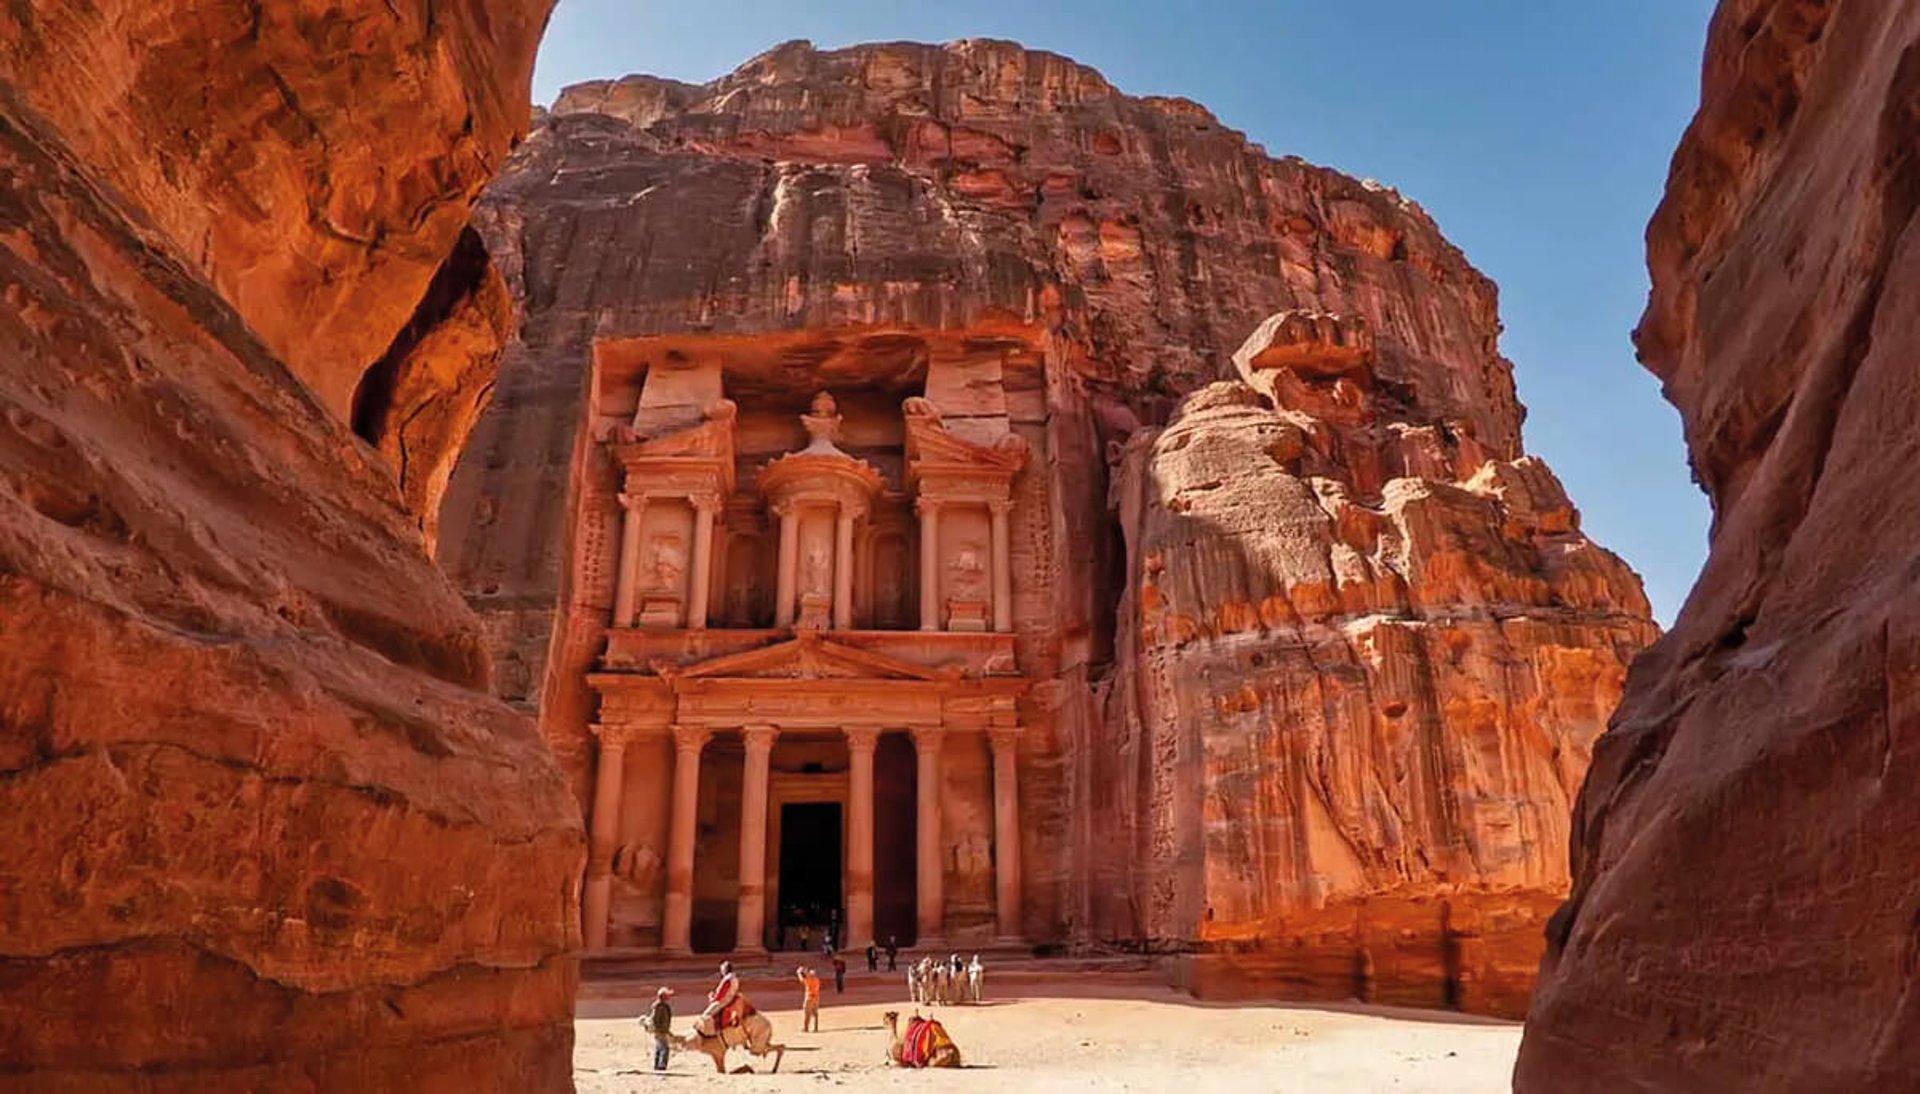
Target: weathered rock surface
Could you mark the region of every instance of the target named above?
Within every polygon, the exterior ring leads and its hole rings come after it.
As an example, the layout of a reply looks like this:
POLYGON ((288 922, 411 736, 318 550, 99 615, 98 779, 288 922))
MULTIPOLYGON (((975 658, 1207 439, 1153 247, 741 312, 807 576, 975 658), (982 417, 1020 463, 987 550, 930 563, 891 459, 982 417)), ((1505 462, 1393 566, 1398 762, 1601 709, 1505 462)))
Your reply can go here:
POLYGON ((1910 4, 1744 0, 1722 4, 1710 29, 1701 108, 1675 159, 1667 195, 1647 235, 1654 290, 1637 341, 1684 418, 1695 471, 1717 507, 1710 558, 1674 629, 1637 666, 1612 728, 1600 741, 1574 824, 1574 895, 1556 919, 1516 1076, 1521 1090, 1911 1090, 1920 1085, 1920 993, 1915 992, 1920 807, 1910 790, 1920 772, 1914 686, 1920 666, 1911 542, 1920 531, 1920 503, 1904 486, 1920 453, 1913 357, 1920 344, 1920 7, 1910 4))
MULTIPOLYGON (((455 245, 471 198, 514 136, 543 5, 73 4, 36 0, 0 10, 0 627, 0 1084, 12 1089, 554 1089, 568 1084, 581 834, 566 788, 526 719, 488 695, 489 662, 471 613, 431 563, 389 468, 348 429, 347 406, 363 370, 383 357, 443 264, 466 271, 448 293, 485 317, 504 313, 499 278, 455 245)), ((417 369, 437 319, 406 344, 417 369)))
POLYGON ((1545 913, 1566 890, 1564 815, 1630 659, 1654 634, 1636 578, 1579 534, 1573 509, 1549 471, 1523 454, 1510 365, 1498 355, 1496 293, 1416 206, 1386 188, 1262 151, 1188 101, 1126 97, 1085 66, 1004 42, 815 49, 793 42, 702 88, 639 76, 568 89, 482 202, 481 229, 526 315, 444 509, 442 556, 488 623, 505 696, 541 711, 542 729, 585 802, 594 700, 583 678, 603 648, 613 582, 602 565, 616 480, 584 426, 600 417, 604 372, 625 366, 594 347, 637 335, 712 337, 715 351, 771 361, 823 385, 898 387, 921 365, 841 348, 936 328, 1041 348, 1009 356, 980 414, 1003 415, 1034 453, 1016 484, 1016 511, 1048 514, 1015 530, 1015 616, 1021 672, 1040 682, 1022 710, 1023 929, 1031 940, 1195 950, 1190 982, 1205 992, 1288 989, 1517 1011, 1524 1004, 1545 913), (1223 949, 1245 949, 1246 983, 1229 981, 1223 949), (1237 381, 1234 353, 1258 327, 1237 381))

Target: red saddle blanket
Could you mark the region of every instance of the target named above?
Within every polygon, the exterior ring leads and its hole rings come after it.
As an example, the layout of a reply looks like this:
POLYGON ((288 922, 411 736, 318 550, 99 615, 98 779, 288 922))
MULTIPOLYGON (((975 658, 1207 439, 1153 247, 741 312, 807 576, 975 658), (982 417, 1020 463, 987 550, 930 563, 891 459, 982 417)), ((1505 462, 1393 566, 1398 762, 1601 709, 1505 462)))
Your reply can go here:
POLYGON ((919 1068, 927 1067, 934 1052, 941 1048, 952 1044, 951 1039, 937 1019, 915 1017, 909 1020, 903 1039, 903 1047, 901 1061, 904 1066, 919 1068))

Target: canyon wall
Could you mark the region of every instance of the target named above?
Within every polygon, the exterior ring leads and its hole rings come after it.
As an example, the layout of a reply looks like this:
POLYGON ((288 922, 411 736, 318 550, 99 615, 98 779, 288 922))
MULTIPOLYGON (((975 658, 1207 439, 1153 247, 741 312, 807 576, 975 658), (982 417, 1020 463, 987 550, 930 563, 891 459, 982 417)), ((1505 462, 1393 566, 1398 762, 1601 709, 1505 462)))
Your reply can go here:
POLYGON ((1266 153, 1189 101, 1124 96, 1088 67, 1007 43, 969 40, 944 46, 778 47, 704 87, 638 76, 569 88, 484 198, 476 222, 522 309, 497 390, 446 493, 441 557, 486 621, 504 696, 531 711, 586 804, 595 702, 585 678, 603 651, 614 583, 602 559, 618 523, 617 478, 598 439, 623 342, 646 336, 698 340, 802 386, 889 389, 927 364, 845 352, 853 344, 937 344, 925 331, 954 332, 965 346, 1019 345, 980 387, 1033 453, 1016 482, 1016 511, 1046 514, 1013 532, 1018 668, 1036 684, 1021 708, 1022 930, 1032 942, 1173 950, 1196 991, 1362 996, 1518 1013, 1531 983, 1544 915, 1566 892, 1564 815, 1632 658, 1655 634, 1636 577, 1586 537, 1553 475, 1523 451, 1510 364, 1497 353, 1497 293, 1418 207, 1388 188, 1266 153))
POLYGON ((1901 486, 1920 457, 1920 395, 1912 369, 1920 329, 1920 6, 1856 0, 1728 0, 1711 23, 1700 110, 1675 157, 1667 194, 1647 234, 1654 290, 1636 340, 1684 418, 1694 471, 1716 505, 1710 558, 1674 629, 1635 668, 1614 725, 1600 741, 1574 822, 1574 894, 1555 920, 1516 1075, 1518 1089, 1913 1090, 1920 1082, 1920 876, 1920 805, 1909 791, 1920 774, 1920 724, 1911 687, 1920 676, 1920 636, 1907 621, 1917 598, 1911 542, 1920 531, 1920 502, 1901 486))
POLYGON ((581 833, 566 787, 526 718, 492 697, 488 655, 470 610, 429 560, 421 526, 481 401, 511 306, 467 220, 470 203, 525 127, 528 74, 548 3, 196 4, 25 0, 0 9, 0 640, 0 1083, 10 1089, 557 1089, 569 1086, 581 833))

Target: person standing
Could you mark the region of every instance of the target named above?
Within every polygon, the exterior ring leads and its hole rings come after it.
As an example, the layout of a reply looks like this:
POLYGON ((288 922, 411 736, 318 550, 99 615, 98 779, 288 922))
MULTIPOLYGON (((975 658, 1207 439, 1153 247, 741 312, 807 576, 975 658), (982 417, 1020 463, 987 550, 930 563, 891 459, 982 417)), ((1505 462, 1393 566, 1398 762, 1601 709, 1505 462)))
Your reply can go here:
POLYGON ((975 953, 968 967, 968 986, 971 1003, 977 1004, 982 1001, 982 995, 984 968, 979 955, 975 953))
POLYGON ((898 950, 897 937, 890 935, 885 949, 887 961, 887 971, 891 972, 896 971, 896 959, 898 950))
POLYGON ((799 929, 800 944, 802 951, 810 950, 812 934, 810 925, 803 923, 799 929))
POLYGON ((670 987, 663 986, 657 989, 655 1000, 648 1014, 648 1026, 654 1040, 653 1070, 666 1071, 668 1064, 671 1041, 672 1008, 669 1000, 674 993, 670 987))
POLYGON ((836 994, 843 994, 847 965, 843 955, 835 954, 832 960, 836 994))
POLYGON ((865 951, 866 962, 870 973, 878 971, 878 958, 879 954, 876 946, 870 942, 865 951))
POLYGON ((803 1031, 819 1032, 819 999, 820 983, 818 978, 809 967, 802 966, 795 971, 803 987, 803 1031))

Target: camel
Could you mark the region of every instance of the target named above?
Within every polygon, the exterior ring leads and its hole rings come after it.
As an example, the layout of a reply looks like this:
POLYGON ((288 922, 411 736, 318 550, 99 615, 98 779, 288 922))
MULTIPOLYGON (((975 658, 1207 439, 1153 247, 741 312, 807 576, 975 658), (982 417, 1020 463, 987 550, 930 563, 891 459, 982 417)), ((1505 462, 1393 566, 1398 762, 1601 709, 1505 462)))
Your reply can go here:
POLYGON ((772 1073, 778 1071, 786 1046, 772 1041, 773 1032, 770 1021, 762 1014, 755 1012, 746 1016, 739 1025, 722 1029, 719 1036, 705 1036, 696 1026, 688 1036, 679 1039, 680 1047, 705 1053, 714 1061, 717 1072, 726 1073, 725 1058, 729 1048, 744 1048, 754 1057, 764 1057, 770 1052, 774 1054, 772 1073))
POLYGON ((914 1016, 905 1038, 898 1028, 899 1013, 895 1011, 888 1011, 882 1016, 889 1030, 890 1040, 887 1054, 889 1062, 895 1067, 928 1068, 960 1068, 962 1064, 960 1051, 940 1022, 934 1019, 914 1016), (908 1036, 913 1038, 919 1043, 911 1047, 907 1043, 908 1036))

